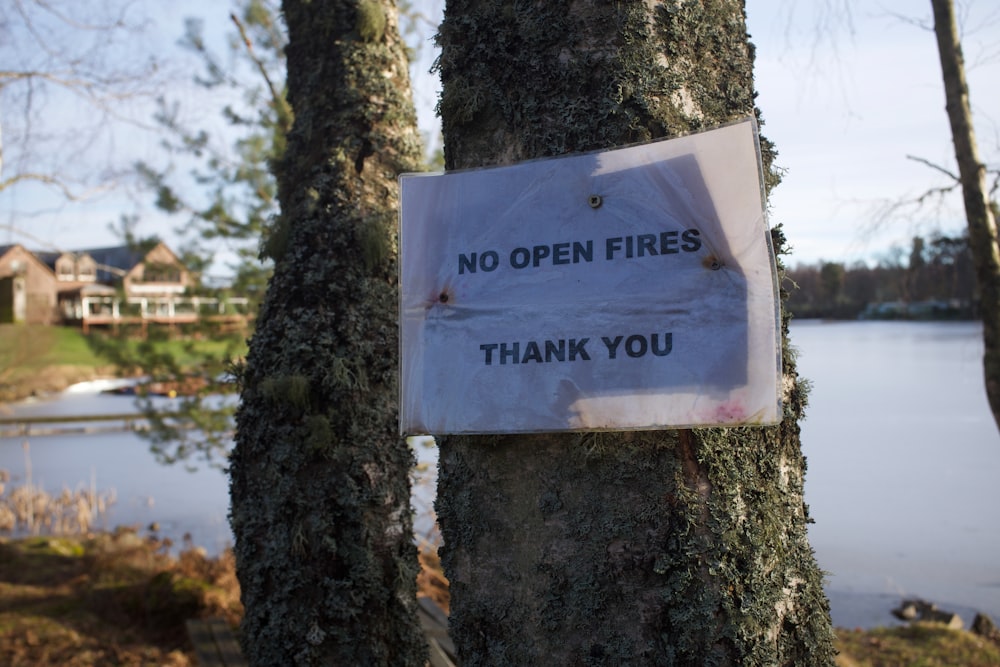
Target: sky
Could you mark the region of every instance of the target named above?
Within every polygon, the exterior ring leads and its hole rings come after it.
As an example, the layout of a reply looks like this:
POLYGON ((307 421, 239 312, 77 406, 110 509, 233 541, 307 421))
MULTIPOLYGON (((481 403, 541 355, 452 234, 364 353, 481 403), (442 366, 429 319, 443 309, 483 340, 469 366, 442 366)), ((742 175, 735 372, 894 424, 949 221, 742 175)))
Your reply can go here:
MULTIPOLYGON (((749 31, 757 47, 756 80, 764 124, 761 132, 777 144, 779 166, 787 170, 784 180, 771 196, 771 222, 783 224, 794 251, 792 261, 834 261, 851 262, 880 256, 893 243, 909 249, 913 234, 928 234, 937 229, 952 233, 965 227, 960 192, 919 208, 905 205, 890 215, 890 208, 952 181, 909 155, 957 172, 947 116, 929 0, 881 0, 834 4, 850 6, 849 22, 841 9, 824 16, 828 2, 747 0, 749 31)), ((1000 166, 1000 15, 1000 5, 990 0, 959 3, 970 93, 981 158, 995 170, 1000 166)))
MULTIPOLYGON (((793 250, 790 263, 873 261, 888 254, 892 245, 908 249, 913 235, 959 231, 965 224, 957 192, 919 208, 904 205, 928 190, 950 184, 946 176, 910 156, 956 171, 928 0, 747 0, 748 28, 756 48, 756 83, 764 124, 761 132, 776 144, 785 178, 769 200, 771 224, 782 223, 793 250)), ((151 198, 133 191, 110 191, 80 202, 64 203, 50 190, 33 187, 0 190, 0 244, 20 242, 29 247, 86 248, 120 243, 110 228, 122 214, 139 213, 141 235, 159 234, 171 243, 180 221, 155 212, 151 198)), ((959 2, 970 89, 981 156, 994 169, 1000 160, 1000 52, 1000 7, 992 0, 959 2)), ((158 5, 154 30, 142 41, 145 46, 167 55, 182 34, 184 16, 199 15, 218 46, 231 28, 226 4, 185 0, 158 5)), ((413 68, 414 91, 421 127, 430 138, 439 132, 433 109, 437 97, 435 77, 428 72, 433 55, 431 26, 416 38, 420 59, 413 68)), ((150 157, 160 150, 157 137, 131 130, 93 151, 103 157, 150 157)), ((207 124, 216 116, 193 89, 174 79, 173 92, 207 124)), ((73 128, 85 112, 74 106, 51 111, 45 120, 73 128)), ((415 4, 433 21, 439 15, 443 0, 415 0, 415 4)), ((88 170, 86 151, 80 150, 72 157, 88 170)), ((0 113, 10 114, 10 102, 0 97, 0 113)), ((8 120, 3 117, 5 142, 12 142, 8 120)))

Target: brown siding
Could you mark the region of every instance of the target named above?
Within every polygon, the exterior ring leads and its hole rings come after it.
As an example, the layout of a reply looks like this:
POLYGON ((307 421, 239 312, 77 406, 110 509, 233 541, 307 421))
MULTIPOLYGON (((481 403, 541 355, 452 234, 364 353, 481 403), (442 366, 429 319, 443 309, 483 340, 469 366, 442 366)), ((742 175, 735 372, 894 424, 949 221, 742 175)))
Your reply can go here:
POLYGON ((95 282, 97 267, 95 260, 88 254, 83 254, 77 258, 76 266, 77 280, 84 282, 95 282))
POLYGON ((69 253, 63 253, 55 262, 55 271, 57 280, 63 282, 71 282, 76 280, 76 273, 75 260, 73 255, 69 253))
POLYGON ((12 246, 0 259, 0 277, 12 276, 20 272, 25 276, 27 304, 26 321, 33 324, 53 324, 57 321, 56 298, 56 279, 51 270, 21 246, 12 246), (18 271, 15 271, 15 264, 19 264, 18 271))
POLYGON ((172 287, 177 286, 186 287, 190 286, 190 274, 171 250, 161 243, 152 249, 145 257, 142 262, 135 266, 123 280, 124 287, 127 293, 132 293, 134 285, 160 285, 172 287), (161 280, 151 275, 147 278, 147 267, 157 267, 152 270, 161 271, 165 266, 176 267, 176 277, 172 276, 170 280, 161 280))

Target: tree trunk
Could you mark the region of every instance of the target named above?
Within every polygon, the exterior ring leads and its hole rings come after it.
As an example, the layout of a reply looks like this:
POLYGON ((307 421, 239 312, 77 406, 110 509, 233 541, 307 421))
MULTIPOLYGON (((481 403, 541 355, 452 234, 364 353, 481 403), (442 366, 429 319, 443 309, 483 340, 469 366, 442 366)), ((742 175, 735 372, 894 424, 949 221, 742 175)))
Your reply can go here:
POLYGON ((231 474, 232 518, 237 566, 246 614, 242 628, 242 645, 251 665, 424 665, 427 648, 416 617, 415 584, 417 561, 413 540, 408 476, 414 457, 397 433, 397 174, 421 168, 421 149, 411 100, 404 46, 399 37, 395 5, 391 0, 285 0, 282 8, 288 28, 288 96, 295 118, 284 157, 276 167, 281 213, 263 249, 276 263, 241 380, 242 396, 231 474))
POLYGON ((946 108, 950 123, 966 213, 970 248, 976 273, 984 338, 984 373, 988 401, 996 423, 1000 429, 1000 249, 998 245, 996 219, 990 204, 986 182, 986 168, 979 158, 972 120, 964 63, 955 17, 953 2, 949 0, 931 0, 934 13, 934 22, 946 96, 946 108))
MULTIPOLYGON (((821 576, 805 534, 808 516, 803 500, 804 463, 798 437, 805 394, 786 348, 784 373, 785 413, 781 426, 646 432, 454 437, 442 438, 437 510, 444 537, 443 561, 451 583, 451 631, 464 665, 709 665, 832 665, 832 630, 821 576)), ((596 3, 567 2, 522 3, 449 0, 440 33, 441 104, 447 169, 467 168, 612 147, 691 132, 755 113, 752 75, 753 51, 746 34, 744 10, 740 0, 596 3)), ((770 145, 762 140, 768 186, 777 182, 770 145)), ((772 233, 779 248, 784 243, 780 231, 772 233)))

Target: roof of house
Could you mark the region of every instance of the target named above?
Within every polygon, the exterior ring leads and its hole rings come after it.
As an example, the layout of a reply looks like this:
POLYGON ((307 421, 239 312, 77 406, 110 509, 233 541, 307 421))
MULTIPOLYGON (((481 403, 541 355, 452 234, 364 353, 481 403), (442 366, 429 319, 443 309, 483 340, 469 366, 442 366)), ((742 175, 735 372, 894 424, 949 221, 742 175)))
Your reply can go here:
POLYGON ((112 281, 131 271, 134 267, 141 263, 148 253, 149 249, 143 250, 134 246, 125 245, 112 247, 80 250, 79 253, 87 253, 97 262, 97 280, 103 282, 112 281), (118 271, 108 271, 109 267, 118 271))
POLYGON ((47 265, 50 269, 55 270, 55 266, 56 260, 64 253, 47 251, 31 251, 32 254, 43 263, 47 265))
MULTIPOLYGON (((2 257, 11 251, 18 248, 22 249, 30 260, 40 263, 44 266, 45 262, 40 259, 37 253, 28 250, 21 244, 16 243, 12 244, 0 245, 0 257, 2 257)), ((52 266, 47 266, 45 267, 51 270, 52 266)))
MULTIPOLYGON (((98 282, 112 283, 120 279, 142 263, 152 250, 161 243, 151 247, 147 246, 125 245, 97 248, 78 249, 64 252, 50 251, 27 251, 51 270, 55 272, 56 261, 65 254, 78 255, 89 255, 97 265, 97 271, 96 278, 98 282)), ((24 247, 19 244, 0 245, 0 256, 17 247, 24 247)))
POLYGON ((38 259, 54 270, 56 262, 62 255, 69 254, 80 256, 88 255, 97 263, 97 280, 103 282, 112 282, 126 274, 142 262, 149 252, 151 248, 142 248, 132 245, 122 245, 109 247, 79 249, 63 252, 39 251, 32 252, 38 259))

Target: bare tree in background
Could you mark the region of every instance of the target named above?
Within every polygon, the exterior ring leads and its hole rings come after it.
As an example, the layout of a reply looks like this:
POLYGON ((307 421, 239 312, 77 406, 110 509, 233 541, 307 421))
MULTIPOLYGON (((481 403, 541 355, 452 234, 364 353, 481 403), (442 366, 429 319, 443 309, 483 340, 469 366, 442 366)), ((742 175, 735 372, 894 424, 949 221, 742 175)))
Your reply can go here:
POLYGON ((950 123, 963 197, 970 243, 979 291, 980 313, 983 324, 984 348, 984 371, 987 396, 995 421, 1000 429, 1000 250, 998 246, 995 205, 990 202, 986 178, 986 167, 979 156, 973 125, 963 56, 952 0, 931 0, 934 14, 934 25, 941 65, 946 98, 946 108, 950 123))
POLYGON ((159 70, 152 55, 137 57, 139 38, 146 26, 134 3, 117 0, 6 0, 0 4, 0 137, 0 197, 14 196, 14 191, 24 192, 23 198, 43 200, 48 209, 110 189, 129 165, 116 163, 115 135, 110 128, 119 121, 148 117, 148 112, 132 106, 135 101, 147 98, 159 83, 159 70))

